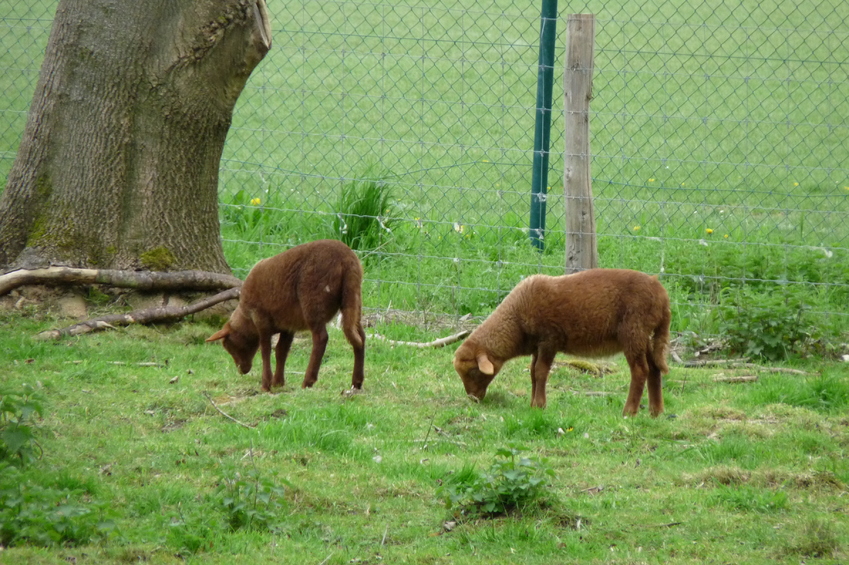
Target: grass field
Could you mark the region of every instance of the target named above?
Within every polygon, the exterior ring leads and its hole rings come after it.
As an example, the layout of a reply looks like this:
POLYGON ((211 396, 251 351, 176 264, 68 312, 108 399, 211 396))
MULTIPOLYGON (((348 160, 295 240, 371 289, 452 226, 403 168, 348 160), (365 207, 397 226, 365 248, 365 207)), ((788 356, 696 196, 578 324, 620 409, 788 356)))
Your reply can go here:
MULTIPOLYGON (((453 348, 420 350, 372 339, 368 342, 365 393, 349 397, 339 394, 350 385, 351 353, 339 330, 331 330, 330 345, 315 389, 302 391, 298 385, 309 354, 309 340, 295 340, 285 387, 278 395, 259 394, 258 368, 240 377, 222 347, 202 342, 218 326, 199 322, 146 328, 137 327, 54 342, 35 341, 34 334, 61 321, 29 313, 0 313, 0 339, 4 368, 0 404, 23 385, 31 385, 40 399, 44 417, 36 419, 37 458, 19 471, 6 467, 0 475, 0 532, 5 536, 61 531, 70 542, 46 548, 33 543, 0 548, 0 562, 20 564, 221 563, 466 563, 495 562, 548 563, 841 563, 849 559, 849 457, 849 372, 845 363, 809 362, 792 366, 807 374, 748 369, 673 367, 665 382, 666 414, 651 420, 644 410, 632 420, 620 417, 629 379, 623 358, 606 361, 613 372, 600 378, 562 367, 551 376, 547 410, 530 410, 526 361, 511 361, 493 383, 484 403, 468 401, 450 363, 453 348), (513 448, 554 472, 540 498, 500 516, 473 517, 445 508, 441 487, 493 466, 499 450, 513 448), (734 384, 715 379, 755 374, 757 382, 734 384)), ((438 335, 382 323, 375 329, 394 339, 432 339, 438 335)))
MULTIPOLYGON (((629 374, 621 357, 602 379, 560 367, 551 377, 547 410, 531 410, 525 361, 508 363, 482 404, 469 402, 451 366, 452 349, 422 350, 368 340, 365 394, 341 396, 350 383, 351 352, 335 329, 316 388, 298 388, 310 349, 303 339, 294 343, 286 389, 275 395, 259 394, 258 368, 240 377, 222 348, 202 342, 218 327, 202 322, 128 329, 52 342, 34 340, 34 334, 64 322, 33 311, 0 314, 0 540, 0 563, 311 563, 323 565, 395 563, 845 563, 849 558, 849 368, 832 360, 849 332, 849 141, 846 61, 849 56, 848 3, 740 2, 720 4, 607 1, 568 8, 598 14, 592 124, 594 189, 601 265, 659 273, 673 300, 673 329, 683 345, 701 345, 703 336, 723 336, 734 350, 780 359, 779 368, 803 372, 673 366, 664 386, 667 414, 621 419, 629 374), (446 489, 493 467, 504 449, 517 449, 554 473, 538 498, 506 513, 477 517, 444 507, 446 489), (43 410, 35 420, 35 444, 7 431, 23 386, 31 386, 43 410), (33 460, 19 470, 1 457, 8 446, 32 447, 33 460), (757 375, 757 381, 734 384, 720 378, 757 375)), ((502 1, 461 6, 453 1, 434 4, 271 3, 275 46, 253 75, 238 104, 221 166, 221 226, 227 260, 240 277, 259 259, 306 240, 333 236, 341 194, 352 180, 377 171, 393 193, 372 248, 363 250, 366 313, 418 313, 403 319, 440 324, 379 324, 371 329, 393 339, 429 341, 454 329, 439 314, 485 316, 522 277, 535 272, 562 273, 565 238, 560 156, 552 156, 545 253, 534 252, 527 242, 539 12, 502 1)), ((55 3, 0 0, 0 116, 0 178, 6 177, 18 146, 55 3)), ((562 120, 555 119, 552 150, 563 146, 562 120)), ((561 69, 556 70, 555 99, 559 105, 561 69)))

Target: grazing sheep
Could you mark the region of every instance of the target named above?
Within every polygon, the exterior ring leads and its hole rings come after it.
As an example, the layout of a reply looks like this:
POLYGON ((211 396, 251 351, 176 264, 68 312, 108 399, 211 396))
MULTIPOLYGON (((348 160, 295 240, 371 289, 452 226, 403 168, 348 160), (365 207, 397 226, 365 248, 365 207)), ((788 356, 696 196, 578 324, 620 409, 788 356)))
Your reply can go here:
POLYGON ((560 277, 533 275, 518 284, 496 309, 464 342, 455 352, 454 367, 462 379, 467 393, 478 400, 484 398, 488 386, 506 361, 517 356, 531 355, 532 406, 544 408, 546 404, 545 387, 552 363, 557 352, 594 357, 624 352, 631 371, 631 384, 623 415, 632 416, 637 413, 645 384, 648 379, 650 413, 654 418, 663 411, 661 374, 669 371, 666 362, 671 314, 668 295, 656 277, 630 270, 612 269, 594 269, 560 277))
POLYGON ((222 340, 223 346, 232 356, 242 374, 249 372, 257 349, 261 348, 262 366, 262 390, 267 391, 284 384, 284 366, 295 332, 308 329, 312 335, 312 351, 302 386, 311 387, 316 381, 328 338, 326 324, 341 310, 343 331, 354 352, 352 389, 361 389, 364 378, 365 335, 361 323, 363 269, 359 259, 348 246, 337 240, 320 240, 297 246, 257 263, 248 275, 242 287, 238 306, 222 329, 209 337, 206 341, 222 340), (275 349, 276 365, 273 380, 270 365, 271 337, 279 332, 279 338, 275 349))

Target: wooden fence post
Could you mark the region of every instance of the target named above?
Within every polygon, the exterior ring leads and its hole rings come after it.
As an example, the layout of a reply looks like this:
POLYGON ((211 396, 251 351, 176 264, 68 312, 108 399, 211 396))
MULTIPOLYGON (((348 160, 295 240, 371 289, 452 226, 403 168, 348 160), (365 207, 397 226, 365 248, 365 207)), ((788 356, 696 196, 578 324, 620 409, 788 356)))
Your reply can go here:
POLYGON ((589 104, 592 97, 592 78, 594 62, 594 14, 570 14, 567 19, 568 43, 566 67, 564 75, 565 108, 565 128, 564 183, 566 211, 566 246, 565 269, 567 274, 598 267, 598 261, 591 181, 591 159, 589 129, 589 104))

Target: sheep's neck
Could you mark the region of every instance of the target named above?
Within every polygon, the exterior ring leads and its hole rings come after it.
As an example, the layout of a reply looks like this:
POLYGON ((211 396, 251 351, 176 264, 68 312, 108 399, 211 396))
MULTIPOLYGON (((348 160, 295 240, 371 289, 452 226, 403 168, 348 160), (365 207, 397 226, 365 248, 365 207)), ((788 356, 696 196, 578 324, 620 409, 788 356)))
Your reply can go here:
POLYGON ((507 360, 522 355, 533 353, 533 347, 529 351, 526 338, 518 324, 516 316, 498 316, 487 320, 479 328, 477 337, 481 343, 486 343, 488 351, 495 357, 502 360, 507 360))

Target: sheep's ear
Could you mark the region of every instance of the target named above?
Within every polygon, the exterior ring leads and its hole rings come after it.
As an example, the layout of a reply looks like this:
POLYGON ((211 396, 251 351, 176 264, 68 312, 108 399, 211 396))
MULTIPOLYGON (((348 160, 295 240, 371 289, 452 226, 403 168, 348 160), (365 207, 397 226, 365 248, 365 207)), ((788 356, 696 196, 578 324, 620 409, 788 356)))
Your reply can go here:
POLYGON ((485 353, 480 353, 477 357, 477 361, 479 370, 483 373, 487 375, 494 375, 495 369, 491 361, 490 361, 485 353))
POLYGON ((225 325, 226 326, 205 340, 207 342, 211 342, 219 340, 224 338, 231 334, 231 330, 229 324, 225 325))

